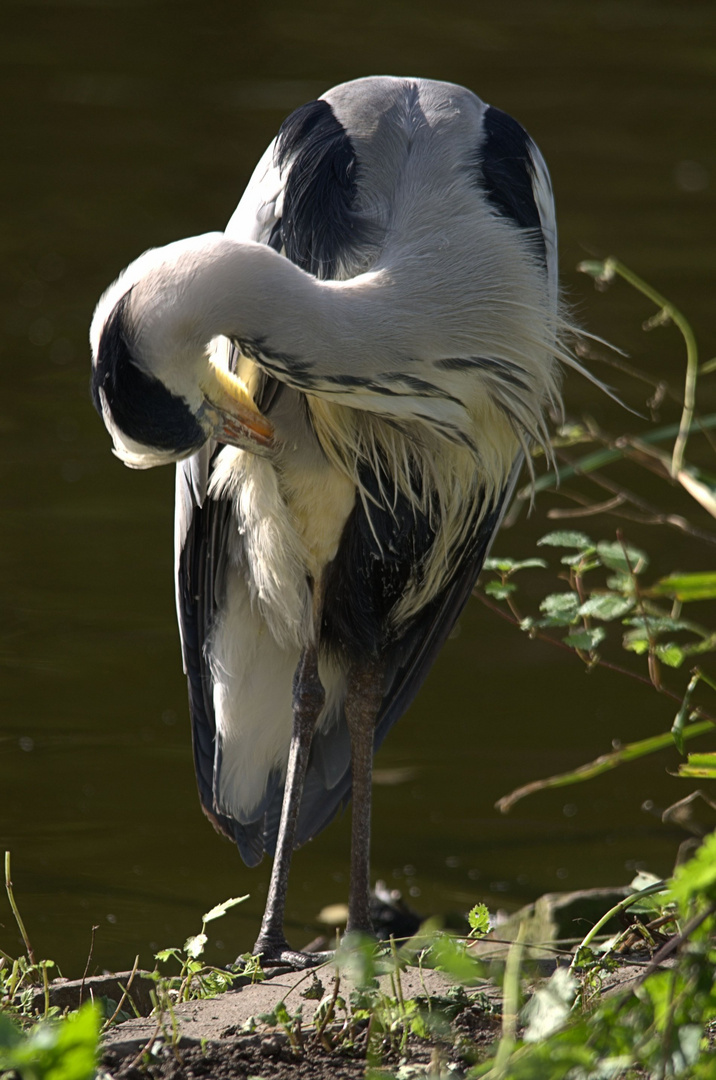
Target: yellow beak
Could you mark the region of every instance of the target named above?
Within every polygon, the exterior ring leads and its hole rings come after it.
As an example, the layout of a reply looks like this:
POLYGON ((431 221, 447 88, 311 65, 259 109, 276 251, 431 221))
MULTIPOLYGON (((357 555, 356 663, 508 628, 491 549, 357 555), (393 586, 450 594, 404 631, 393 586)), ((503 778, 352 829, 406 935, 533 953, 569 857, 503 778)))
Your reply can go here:
POLYGON ((260 447, 267 449, 273 446, 274 426, 257 408, 243 381, 228 370, 210 363, 200 386, 206 401, 204 413, 212 423, 214 437, 220 441, 249 450, 260 447))

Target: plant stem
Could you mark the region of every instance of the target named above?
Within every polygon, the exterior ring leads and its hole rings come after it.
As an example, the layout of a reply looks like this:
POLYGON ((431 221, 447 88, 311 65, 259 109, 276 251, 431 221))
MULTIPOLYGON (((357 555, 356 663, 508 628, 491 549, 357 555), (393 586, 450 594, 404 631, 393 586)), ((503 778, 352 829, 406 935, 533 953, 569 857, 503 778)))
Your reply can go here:
MULTIPOLYGON (((506 813, 520 800, 527 796, 543 790, 571 785, 592 778, 617 767, 621 764, 673 746, 673 734, 669 731, 662 734, 631 743, 614 752, 602 755, 592 761, 569 772, 555 775, 541 780, 531 782, 515 790, 498 800, 495 805, 502 813, 506 813)), ((709 720, 693 723, 682 732, 684 741, 713 730, 715 724, 709 720)))
POLYGON ((662 891, 666 888, 666 881, 659 881, 638 892, 627 897, 611 908, 589 931, 575 951, 574 957, 570 966, 571 972, 577 964, 580 951, 589 946, 602 929, 613 916, 633 905, 641 899, 662 891))
POLYGON ((671 475, 675 478, 682 469, 685 449, 693 418, 695 403, 695 394, 698 370, 698 348, 692 328, 681 312, 668 300, 616 258, 610 257, 604 261, 603 277, 607 280, 616 273, 649 299, 659 308, 661 313, 676 325, 684 338, 687 354, 687 368, 685 377, 683 410, 672 454, 671 475))
POLYGON ((12 880, 11 879, 11 855, 9 851, 5 851, 5 886, 8 899, 23 940, 30 963, 34 966, 36 963, 34 952, 30 943, 28 935, 14 897, 12 880))
POLYGON ((130 1004, 136 1016, 139 1016, 136 1005, 129 996, 129 992, 138 969, 139 963, 139 954, 135 958, 134 964, 125 988, 121 983, 119 985, 123 992, 119 1002, 112 1016, 105 1022, 103 1030, 109 1029, 112 1025, 119 1015, 125 1000, 129 999, 130 1004))

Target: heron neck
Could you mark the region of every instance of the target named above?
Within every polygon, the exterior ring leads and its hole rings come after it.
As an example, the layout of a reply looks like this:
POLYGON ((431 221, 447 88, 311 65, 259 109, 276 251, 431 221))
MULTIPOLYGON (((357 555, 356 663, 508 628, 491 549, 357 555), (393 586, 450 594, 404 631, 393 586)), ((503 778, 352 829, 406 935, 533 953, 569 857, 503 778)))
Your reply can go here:
POLYGON ((298 364, 339 356, 349 363, 352 353, 379 355, 383 350, 377 328, 382 320, 366 317, 366 302, 370 299, 374 317, 378 274, 366 274, 345 283, 320 281, 263 244, 231 241, 222 234, 209 234, 187 249, 188 242, 168 246, 166 261, 137 282, 132 291, 131 307, 143 356, 147 356, 154 372, 170 386, 179 368, 204 363, 211 340, 222 334, 268 356, 287 358, 298 364))

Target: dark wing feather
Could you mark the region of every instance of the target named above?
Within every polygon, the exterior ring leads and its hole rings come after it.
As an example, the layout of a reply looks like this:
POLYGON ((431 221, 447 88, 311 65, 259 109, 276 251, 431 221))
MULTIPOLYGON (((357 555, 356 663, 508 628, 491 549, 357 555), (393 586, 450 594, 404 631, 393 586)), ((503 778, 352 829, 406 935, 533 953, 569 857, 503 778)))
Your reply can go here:
POLYGON ((201 806, 219 832, 236 842, 244 861, 250 866, 259 863, 263 853, 260 822, 243 825, 216 811, 215 783, 218 772, 216 725, 213 701, 213 680, 207 659, 205 646, 223 595, 232 511, 230 502, 208 498, 206 489, 213 458, 221 447, 205 447, 200 454, 177 466, 177 513, 181 512, 185 528, 184 536, 178 535, 177 582, 177 607, 185 670, 188 684, 194 763, 201 806))

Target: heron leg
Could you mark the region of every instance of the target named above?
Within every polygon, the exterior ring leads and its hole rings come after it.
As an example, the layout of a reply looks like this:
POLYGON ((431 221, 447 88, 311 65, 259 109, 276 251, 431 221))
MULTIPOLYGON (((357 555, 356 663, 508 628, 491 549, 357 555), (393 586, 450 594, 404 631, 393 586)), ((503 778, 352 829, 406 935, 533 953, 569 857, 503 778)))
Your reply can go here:
POLYGON ((345 713, 351 741, 352 793, 352 825, 348 931, 374 932, 369 911, 370 838, 372 770, 375 724, 382 701, 384 675, 383 666, 378 662, 353 666, 349 674, 345 705, 345 713))
POLYGON ((304 648, 294 676, 293 689, 293 725, 281 817, 267 900, 260 932, 254 947, 254 954, 261 954, 264 962, 286 964, 296 967, 305 967, 322 959, 290 949, 286 941, 283 928, 289 873, 311 742, 316 723, 325 701, 325 693, 319 677, 317 647, 314 642, 304 648))

